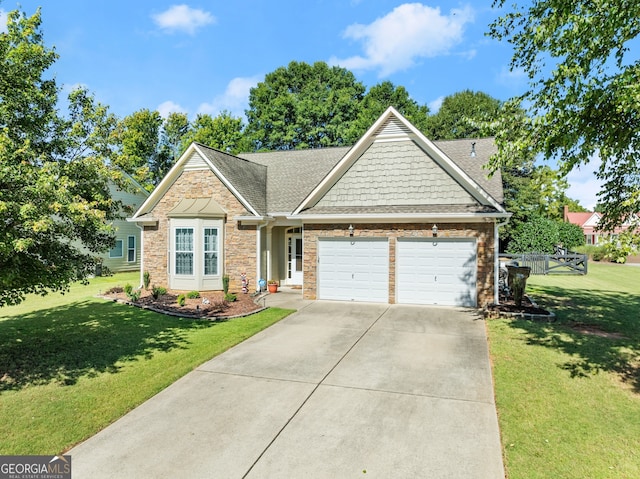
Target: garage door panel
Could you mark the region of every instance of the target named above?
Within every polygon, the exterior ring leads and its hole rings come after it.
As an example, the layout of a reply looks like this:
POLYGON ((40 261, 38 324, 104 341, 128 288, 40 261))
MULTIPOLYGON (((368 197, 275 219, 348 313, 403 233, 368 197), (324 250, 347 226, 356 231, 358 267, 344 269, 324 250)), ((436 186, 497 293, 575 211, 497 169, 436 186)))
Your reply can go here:
POLYGON ((387 240, 369 238, 365 239, 346 239, 319 239, 318 246, 318 298, 323 299, 376 302, 388 302, 388 273, 389 249, 387 240))
POLYGON ((467 306, 476 306, 476 274, 477 268, 475 240, 459 239, 439 239, 399 239, 397 246, 397 267, 396 271, 397 299, 398 303, 419 304, 433 304, 467 306))

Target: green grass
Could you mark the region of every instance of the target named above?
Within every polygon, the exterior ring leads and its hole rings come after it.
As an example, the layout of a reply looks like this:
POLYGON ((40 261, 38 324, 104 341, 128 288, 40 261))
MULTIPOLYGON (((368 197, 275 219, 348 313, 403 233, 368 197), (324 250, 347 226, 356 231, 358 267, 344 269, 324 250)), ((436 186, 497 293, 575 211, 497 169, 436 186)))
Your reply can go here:
POLYGON ((197 321, 174 318, 95 298, 96 293, 129 282, 138 284, 139 274, 128 273, 106 278, 97 278, 87 286, 75 285, 66 295, 54 294, 44 297, 29 297, 23 304, 0 309, 0 454, 56 454, 89 437, 199 365, 288 315, 293 311, 274 308, 246 317, 222 322, 197 321))
POLYGON ((497 405, 506 467, 509 479, 538 478, 640 478, 640 267, 606 264, 590 263, 588 276, 533 276, 529 278, 527 292, 538 302, 558 314, 555 323, 541 323, 518 320, 495 320, 487 321, 494 372, 497 405), (622 337, 604 337, 576 332, 573 328, 578 323, 586 324, 608 333, 616 333, 622 337))

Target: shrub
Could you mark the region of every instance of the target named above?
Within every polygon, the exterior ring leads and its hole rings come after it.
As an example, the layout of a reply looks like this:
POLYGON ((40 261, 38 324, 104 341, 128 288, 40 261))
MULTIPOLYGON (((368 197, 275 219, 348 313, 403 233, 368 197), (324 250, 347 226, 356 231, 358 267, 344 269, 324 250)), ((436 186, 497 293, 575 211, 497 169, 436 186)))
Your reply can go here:
POLYGON ((186 294, 186 296, 187 298, 192 299, 196 299, 200 297, 200 293, 197 291, 191 291, 186 294))
POLYGON ((155 284, 152 288, 152 294, 153 298, 157 300, 159 297, 164 295, 167 293, 167 289, 161 286, 155 286, 155 284))
POLYGON ((225 296, 228 294, 230 277, 228 275, 224 275, 222 278, 223 289, 225 296))
POLYGON ((186 303, 186 299, 185 294, 179 294, 177 298, 177 304, 180 306, 184 306, 186 303))
POLYGON ((150 281, 151 277, 149 272, 147 271, 146 270, 143 274, 143 281, 144 289, 147 290, 148 290, 150 283, 150 281))
POLYGON ((141 291, 139 290, 134 290, 129 293, 127 293, 127 295, 130 301, 134 302, 139 300, 141 296, 141 291))
POLYGON ((595 247, 597 248, 592 249, 591 255, 591 259, 596 262, 600 261, 604 259, 605 253, 604 248, 600 247, 595 247))
POLYGON ((224 300, 228 302, 232 302, 236 301, 237 297, 237 295, 233 293, 225 293, 224 300))
POLYGON ((124 287, 124 291, 127 296, 130 296, 133 291, 133 287, 131 284, 127 283, 124 287))

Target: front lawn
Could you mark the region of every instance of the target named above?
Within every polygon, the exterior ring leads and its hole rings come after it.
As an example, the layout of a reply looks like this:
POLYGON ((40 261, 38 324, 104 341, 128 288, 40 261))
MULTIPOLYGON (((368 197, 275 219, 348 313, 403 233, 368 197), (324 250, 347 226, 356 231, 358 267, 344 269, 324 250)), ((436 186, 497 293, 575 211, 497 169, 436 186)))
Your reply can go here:
POLYGON ((44 297, 29 297, 23 305, 0 308, 0 454, 56 454, 89 437, 202 363, 290 314, 291 310, 272 308, 254 315, 222 322, 197 321, 174 318, 99 299, 94 296, 116 285, 139 282, 139 273, 128 273, 93 280, 89 286, 76 285, 66 295, 54 294, 44 297))
POLYGON ((534 300, 558 314, 556 323, 538 323, 520 320, 488 320, 488 327, 495 382, 496 398, 508 479, 551 478, 640 478, 640 267, 591 262, 587 276, 533 276, 529 278, 527 290, 534 300))

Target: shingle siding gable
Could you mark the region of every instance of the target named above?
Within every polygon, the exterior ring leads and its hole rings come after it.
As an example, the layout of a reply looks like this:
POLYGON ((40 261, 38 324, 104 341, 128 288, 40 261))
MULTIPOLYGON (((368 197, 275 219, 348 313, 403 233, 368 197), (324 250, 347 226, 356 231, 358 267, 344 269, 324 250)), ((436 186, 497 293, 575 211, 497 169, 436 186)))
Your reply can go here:
POLYGON ((478 203, 475 199, 412 140, 398 142, 374 142, 355 162, 352 166, 323 197, 315 206, 319 207, 329 207, 395 205, 471 204, 478 203))

